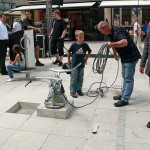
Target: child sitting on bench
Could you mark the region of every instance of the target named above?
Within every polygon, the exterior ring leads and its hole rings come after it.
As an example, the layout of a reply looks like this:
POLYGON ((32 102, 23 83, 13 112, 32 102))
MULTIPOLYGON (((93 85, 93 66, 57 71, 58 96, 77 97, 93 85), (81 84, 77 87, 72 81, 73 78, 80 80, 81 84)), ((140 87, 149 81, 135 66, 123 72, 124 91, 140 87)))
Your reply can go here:
POLYGON ((20 46, 15 44, 13 47, 13 52, 16 54, 15 59, 14 61, 10 61, 10 64, 7 65, 6 68, 8 72, 9 78, 8 76, 6 81, 9 82, 13 81, 14 80, 13 71, 14 69, 14 71, 18 71, 18 72, 24 69, 25 69, 25 59, 24 55, 21 51, 21 50, 20 46))

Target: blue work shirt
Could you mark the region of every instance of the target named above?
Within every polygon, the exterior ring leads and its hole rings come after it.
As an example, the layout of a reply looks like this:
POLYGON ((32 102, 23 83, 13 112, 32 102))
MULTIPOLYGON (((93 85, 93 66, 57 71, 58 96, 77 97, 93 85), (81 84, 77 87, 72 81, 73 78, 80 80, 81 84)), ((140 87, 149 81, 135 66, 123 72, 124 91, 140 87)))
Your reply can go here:
POLYGON ((109 37, 111 42, 116 42, 122 40, 122 39, 126 39, 128 43, 128 45, 124 47, 120 48, 115 48, 121 59, 121 62, 124 63, 131 63, 137 61, 140 57, 141 59, 141 55, 137 47, 133 41, 131 37, 128 32, 127 32, 125 28, 121 27, 112 26, 112 29, 111 34, 108 34, 109 37))

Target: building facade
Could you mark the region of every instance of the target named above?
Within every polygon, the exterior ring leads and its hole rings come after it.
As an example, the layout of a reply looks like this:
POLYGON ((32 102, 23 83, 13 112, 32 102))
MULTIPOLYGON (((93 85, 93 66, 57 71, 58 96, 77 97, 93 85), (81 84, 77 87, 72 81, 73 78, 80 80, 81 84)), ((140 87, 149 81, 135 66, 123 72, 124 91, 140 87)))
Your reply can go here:
POLYGON ((0 0, 0 11, 2 12, 15 8, 16 6, 25 5, 29 4, 28 1, 29 0, 0 0))

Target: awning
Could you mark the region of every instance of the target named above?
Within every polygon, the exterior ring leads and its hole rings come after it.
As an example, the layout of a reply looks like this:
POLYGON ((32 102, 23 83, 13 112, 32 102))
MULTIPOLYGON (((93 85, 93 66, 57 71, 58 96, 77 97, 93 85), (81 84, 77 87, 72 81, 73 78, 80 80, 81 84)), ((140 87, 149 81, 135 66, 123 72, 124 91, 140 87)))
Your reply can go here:
POLYGON ((46 9, 46 5, 34 5, 30 6, 23 6, 12 9, 10 10, 15 11, 19 11, 28 10, 41 9, 46 9))
MULTIPOLYGON (((91 7, 96 3, 94 2, 90 2, 88 3, 76 3, 62 4, 64 5, 59 7, 61 8, 72 8, 87 7, 91 7)), ((15 11, 30 10, 35 10, 42 9, 46 9, 46 5, 30 5, 28 6, 23 6, 13 9, 10 10, 15 11)), ((51 7, 56 8, 58 7, 58 5, 54 5, 51 7)))
POLYGON ((136 0, 132 1, 102 1, 100 5, 98 6, 101 7, 106 7, 104 8, 109 7, 131 7, 134 6, 132 7, 141 6, 139 7, 146 6, 150 6, 150 1, 143 1, 141 0, 137 1, 139 0, 136 0))
POLYGON ((17 15, 21 15, 21 11, 5 11, 4 14, 9 15, 15 15, 13 16, 17 15))
MULTIPOLYGON (((100 2, 100 0, 63 0, 64 5, 65 4, 72 3, 81 3, 94 2, 100 2)), ((45 4, 46 2, 46 0, 40 0, 34 1, 36 0, 30 0, 29 3, 36 4, 45 4)))
POLYGON ((91 7, 96 3, 94 2, 90 2, 88 3, 75 3, 63 4, 64 5, 59 7, 61 8, 73 8, 86 7, 91 7))

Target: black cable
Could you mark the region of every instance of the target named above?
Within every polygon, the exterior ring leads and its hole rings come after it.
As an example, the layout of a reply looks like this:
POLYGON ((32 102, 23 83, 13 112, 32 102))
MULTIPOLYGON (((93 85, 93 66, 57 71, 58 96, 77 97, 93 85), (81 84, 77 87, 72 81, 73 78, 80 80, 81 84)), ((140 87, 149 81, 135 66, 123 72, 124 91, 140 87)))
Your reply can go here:
POLYGON ((103 44, 99 50, 97 55, 94 60, 92 69, 94 73, 97 73, 102 74, 102 77, 100 82, 94 82, 90 87, 86 94, 87 96, 92 97, 97 97, 99 94, 102 98, 104 96, 104 92, 105 94, 108 90, 110 88, 119 89, 117 88, 112 87, 115 83, 117 79, 119 71, 119 61, 118 64, 117 74, 113 83, 109 86, 107 86, 107 84, 103 82, 104 71, 106 66, 107 61, 109 52, 112 54, 107 47, 107 44, 103 44), (99 84, 99 88, 98 88, 94 91, 90 91, 93 85, 98 83, 99 84), (103 85, 105 86, 102 86, 103 85))

